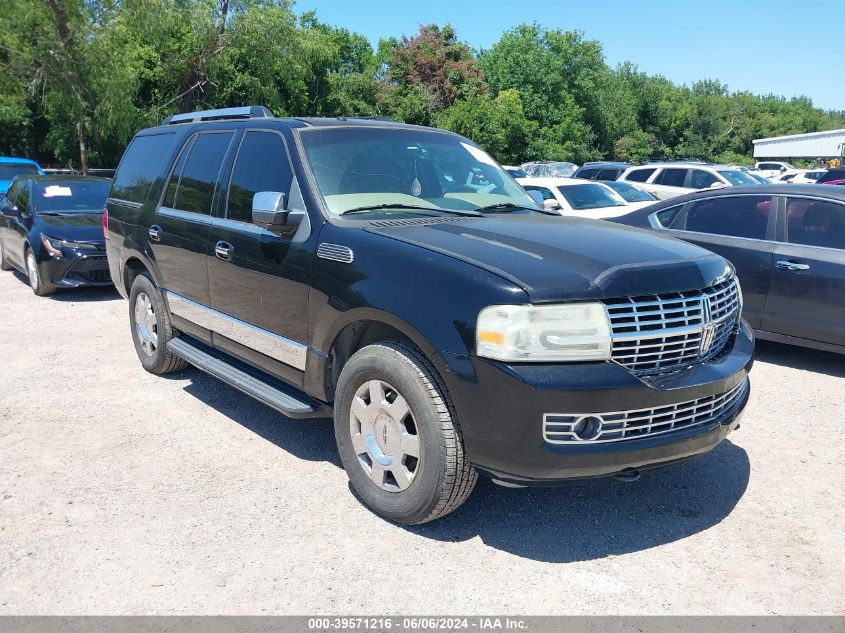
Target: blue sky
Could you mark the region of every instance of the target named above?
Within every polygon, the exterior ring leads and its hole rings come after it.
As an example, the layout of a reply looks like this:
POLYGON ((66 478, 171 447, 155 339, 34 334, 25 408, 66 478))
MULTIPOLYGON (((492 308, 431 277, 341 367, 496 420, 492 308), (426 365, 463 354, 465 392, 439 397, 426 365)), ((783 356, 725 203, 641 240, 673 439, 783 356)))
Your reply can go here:
POLYGON ((489 48, 504 31, 520 23, 538 22, 542 27, 584 31, 587 38, 600 40, 610 66, 629 59, 650 74, 661 74, 680 84, 705 78, 718 79, 734 90, 746 90, 758 94, 775 94, 787 97, 806 95, 820 108, 845 110, 845 83, 842 79, 842 61, 845 57, 845 2, 838 0, 818 4, 779 0, 759 2, 748 0, 583 0, 579 2, 552 0, 503 1, 421 0, 410 2, 399 0, 298 0, 294 8, 299 12, 316 9, 319 20, 364 34, 375 44, 382 37, 412 34, 421 23, 452 23, 461 38, 475 48, 489 48))

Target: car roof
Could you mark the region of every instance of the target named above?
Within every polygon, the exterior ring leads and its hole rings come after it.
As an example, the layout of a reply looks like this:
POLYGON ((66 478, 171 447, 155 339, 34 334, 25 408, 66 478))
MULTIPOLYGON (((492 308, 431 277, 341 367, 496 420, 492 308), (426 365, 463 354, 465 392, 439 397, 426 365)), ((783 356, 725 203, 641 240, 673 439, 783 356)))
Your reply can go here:
POLYGON ((845 191, 824 185, 810 184, 773 183, 774 184, 727 187, 697 191, 664 200, 649 206, 650 209, 666 208, 698 199, 725 196, 729 197, 741 195, 787 195, 820 196, 845 201, 845 191))
POLYGON ((579 186, 595 184, 602 184, 601 182, 575 178, 561 177, 529 177, 523 178, 519 178, 518 182, 523 185, 550 186, 556 187, 579 186))
POLYGON ((588 167, 603 167, 607 166, 612 167, 629 167, 630 163, 619 161, 592 161, 583 164, 581 169, 588 167))
POLYGON ((85 182, 97 181, 102 182, 111 182, 111 178, 96 176, 86 176, 74 174, 62 174, 36 175, 25 175, 17 177, 20 180, 26 180, 35 183, 62 183, 85 182))
POLYGON ((632 168, 679 168, 700 168, 722 170, 739 171, 739 168, 735 166, 723 164, 714 164, 689 161, 669 161, 667 162, 658 162, 648 163, 641 165, 637 165, 632 168))
POLYGON ((10 164, 30 164, 35 166, 40 167, 37 162, 31 159, 20 157, 12 157, 0 156, 0 163, 10 164))

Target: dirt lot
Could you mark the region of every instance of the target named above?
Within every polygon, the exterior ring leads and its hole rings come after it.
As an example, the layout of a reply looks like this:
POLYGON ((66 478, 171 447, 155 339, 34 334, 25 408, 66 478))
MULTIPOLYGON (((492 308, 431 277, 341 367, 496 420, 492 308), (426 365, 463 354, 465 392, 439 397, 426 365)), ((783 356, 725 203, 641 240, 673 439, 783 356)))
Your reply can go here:
POLYGON ((752 376, 753 394, 741 429, 709 455, 677 467, 648 474, 636 485, 607 481, 559 489, 509 490, 482 481, 462 510, 439 522, 409 529, 391 526, 368 512, 353 498, 336 454, 330 421, 293 422, 193 369, 164 379, 143 372, 128 336, 127 304, 112 291, 67 292, 46 300, 34 297, 20 275, 1 273, 0 292, 0 614, 302 614, 317 613, 726 614, 845 613, 844 501, 845 357, 762 343, 752 376))

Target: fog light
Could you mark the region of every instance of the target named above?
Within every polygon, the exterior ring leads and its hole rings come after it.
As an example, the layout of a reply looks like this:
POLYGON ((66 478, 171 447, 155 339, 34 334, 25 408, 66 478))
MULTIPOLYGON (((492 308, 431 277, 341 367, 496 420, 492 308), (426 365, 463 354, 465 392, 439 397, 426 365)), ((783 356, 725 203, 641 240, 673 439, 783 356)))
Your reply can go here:
POLYGON ((572 431, 579 440, 593 440, 597 438, 601 432, 603 422, 601 418, 596 416, 585 416, 578 419, 574 426, 572 427, 572 431))

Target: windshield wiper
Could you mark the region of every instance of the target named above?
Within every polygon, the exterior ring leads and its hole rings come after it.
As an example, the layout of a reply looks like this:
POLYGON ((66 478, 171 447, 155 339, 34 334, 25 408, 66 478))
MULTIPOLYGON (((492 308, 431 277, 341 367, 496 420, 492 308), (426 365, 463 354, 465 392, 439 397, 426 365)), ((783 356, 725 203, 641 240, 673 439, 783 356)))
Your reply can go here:
POLYGON ((504 202, 484 206, 476 208, 475 211, 482 213, 487 211, 502 210, 528 210, 546 214, 549 215, 560 215, 560 214, 549 210, 530 207, 525 205, 521 205, 509 202, 504 202))
POLYGON ((361 206, 346 210, 337 215, 345 215, 383 209, 414 210, 420 210, 447 213, 457 215, 468 216, 469 217, 482 215, 474 210, 463 210, 449 209, 438 207, 432 207, 420 205, 413 205, 401 203, 384 203, 386 204, 369 205, 361 206))

